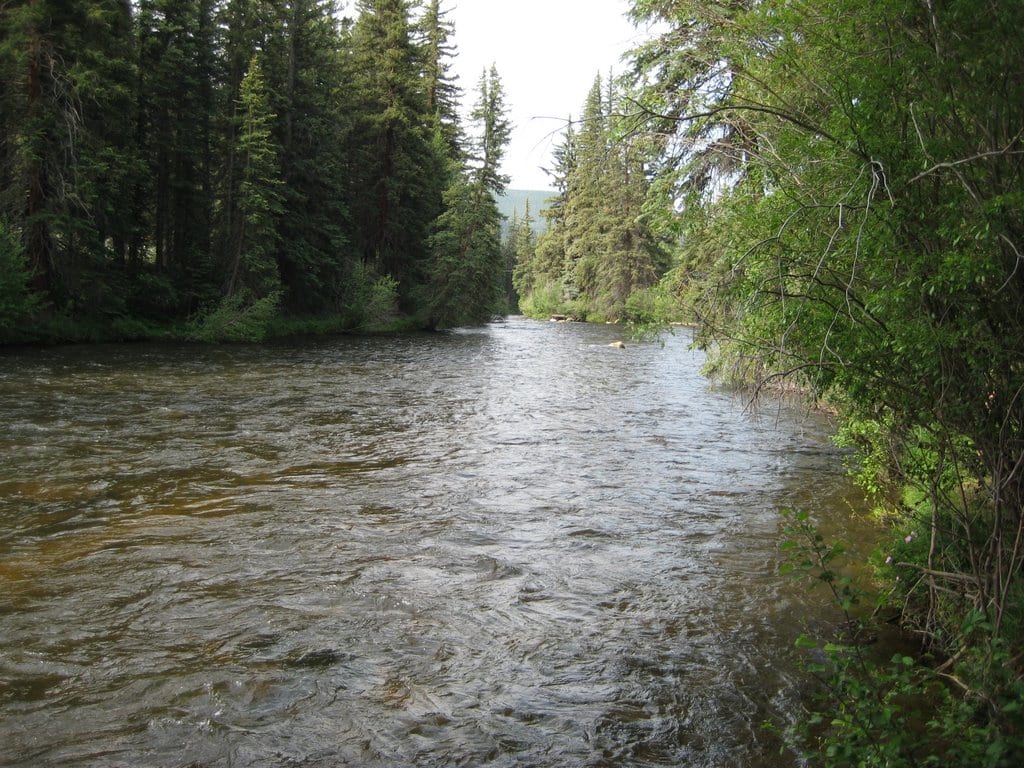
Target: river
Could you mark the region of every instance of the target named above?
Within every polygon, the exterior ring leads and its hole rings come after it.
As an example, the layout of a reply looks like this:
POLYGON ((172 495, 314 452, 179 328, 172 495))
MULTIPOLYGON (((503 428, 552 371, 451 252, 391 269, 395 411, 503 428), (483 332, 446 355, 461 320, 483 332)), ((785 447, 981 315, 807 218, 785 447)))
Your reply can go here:
POLYGON ((765 403, 756 411, 703 378, 688 330, 613 350, 619 327, 510 320, 446 334, 316 339, 251 346, 126 345, 7 350, 0 359, 0 765, 157 768, 486 766, 792 766, 795 760, 763 724, 794 718, 803 682, 792 642, 803 629, 833 620, 822 594, 796 589, 777 575, 782 506, 808 507, 831 529, 856 540, 865 530, 824 419, 797 406, 765 403))

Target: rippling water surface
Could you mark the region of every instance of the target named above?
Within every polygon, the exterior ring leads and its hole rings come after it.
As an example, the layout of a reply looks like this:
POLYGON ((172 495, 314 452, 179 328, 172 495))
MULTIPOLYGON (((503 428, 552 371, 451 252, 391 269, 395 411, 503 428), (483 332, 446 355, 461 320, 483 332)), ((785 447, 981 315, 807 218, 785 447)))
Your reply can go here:
POLYGON ((825 610, 776 576, 782 505, 810 507, 835 528, 853 526, 850 492, 821 420, 799 410, 765 406, 756 414, 699 376, 701 361, 686 332, 619 350, 606 347, 621 329, 512 320, 485 328, 441 335, 315 340, 259 347, 98 346, 6 352, 0 360, 0 766, 787 766, 794 762, 761 723, 787 720, 801 684, 791 648, 803 620, 815 622, 825 610))

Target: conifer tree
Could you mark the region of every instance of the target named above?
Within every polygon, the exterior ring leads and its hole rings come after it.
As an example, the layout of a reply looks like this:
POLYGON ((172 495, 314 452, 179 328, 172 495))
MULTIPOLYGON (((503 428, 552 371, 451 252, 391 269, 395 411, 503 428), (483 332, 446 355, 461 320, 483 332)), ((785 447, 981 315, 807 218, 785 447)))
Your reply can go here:
POLYGON ((447 11, 441 9, 441 0, 429 0, 417 27, 422 53, 428 113, 433 114, 439 125, 450 158, 457 161, 461 160, 463 152, 463 138, 459 115, 459 104, 462 94, 456 76, 452 74, 452 62, 456 56, 456 47, 451 41, 455 30, 454 25, 447 17, 447 11))
POLYGON ((509 182, 508 176, 500 172, 501 165, 510 136, 512 127, 507 115, 504 91, 497 68, 493 65, 482 73, 479 83, 479 98, 471 114, 471 118, 477 128, 477 135, 469 161, 475 181, 480 187, 494 196, 503 194, 509 182))
POLYGON ((505 268, 501 245, 501 216, 494 196, 504 190, 508 179, 499 171, 510 131, 504 100, 504 93, 496 68, 492 67, 481 77, 479 98, 473 113, 478 133, 466 171, 457 175, 444 196, 446 209, 437 220, 430 242, 432 265, 430 289, 431 325, 438 328, 485 321, 501 310, 504 292, 505 268))
POLYGON ((79 0, 63 3, 39 0, 9 4, 0 16, 0 212, 19 237, 32 270, 32 282, 40 297, 58 312, 70 307, 116 313, 124 308, 120 292, 104 290, 111 280, 103 279, 114 261, 123 261, 130 219, 125 210, 132 177, 138 171, 130 144, 133 71, 130 10, 118 0, 79 0))
POLYGON ((542 292, 556 296, 556 303, 568 298, 564 295, 564 285, 566 254, 566 206, 574 176, 576 165, 577 140, 573 121, 570 115, 560 142, 553 151, 554 167, 547 171, 556 190, 543 214, 549 224, 538 240, 534 256, 529 260, 530 269, 521 268, 517 288, 521 302, 527 301, 536 293, 542 292))
POLYGON ((352 183, 354 234, 364 262, 376 272, 398 280, 408 309, 414 288, 425 281, 428 268, 426 244, 431 223, 441 211, 447 157, 439 155, 433 139, 433 116, 429 107, 421 64, 422 54, 413 41, 407 0, 361 0, 357 6, 360 13, 353 29, 353 81, 356 110, 352 183))
POLYGON ((607 165, 609 161, 608 130, 604 107, 601 77, 597 76, 587 97, 582 114, 581 126, 576 140, 576 164, 572 172, 572 188, 565 202, 565 224, 566 262, 563 269, 569 294, 572 298, 580 297, 587 306, 600 290, 599 279, 600 266, 609 256, 604 236, 607 230, 609 212, 604 184, 607 165))
POLYGON ((605 90, 598 75, 588 93, 578 130, 568 129, 555 155, 556 165, 553 174, 557 192, 545 214, 550 223, 531 258, 520 263, 517 274, 517 286, 526 311, 537 315, 556 311, 590 318, 619 320, 627 318, 627 301, 635 292, 654 285, 667 266, 668 257, 642 211, 650 188, 645 167, 659 145, 630 136, 617 113, 618 85, 610 76, 605 90))
POLYGON ((258 51, 266 48, 265 42, 270 30, 270 7, 266 0, 228 0, 218 9, 217 22, 219 33, 217 42, 222 53, 220 62, 216 106, 215 194, 216 198, 213 225, 213 239, 215 252, 225 255, 225 285, 229 284, 232 271, 232 254, 237 252, 243 225, 240 213, 240 189, 245 168, 244 160, 239 154, 239 142, 243 124, 242 84, 258 51))
POLYGON ((505 271, 505 290, 507 303, 510 308, 518 308, 521 297, 527 295, 532 287, 532 277, 537 240, 534 228, 535 220, 531 211, 529 200, 527 198, 522 216, 516 211, 512 215, 503 243, 503 256, 505 271))
POLYGON ((77 133, 77 108, 67 88, 67 73, 63 66, 64 47, 60 36, 68 19, 44 2, 22 2, 5 9, 0 18, 0 105, 0 139, 3 143, 0 172, 3 183, 3 215, 20 235, 31 270, 33 287, 43 296, 50 297, 55 286, 58 266, 57 242, 54 231, 55 218, 63 207, 62 193, 71 175, 63 140, 67 128, 77 133))
POLYGON ((267 82, 271 111, 276 114, 273 133, 280 150, 281 176, 283 183, 282 208, 278 221, 280 274, 288 293, 286 299, 290 309, 299 313, 320 313, 337 311, 343 299, 345 278, 355 257, 349 233, 351 221, 347 188, 352 171, 350 145, 352 102, 348 99, 341 38, 333 0, 272 0, 272 23, 262 68, 267 82))
POLYGON ((282 184, 279 171, 278 148, 273 140, 270 125, 275 116, 270 111, 269 102, 258 58, 254 57, 248 71, 241 84, 240 102, 241 122, 235 155, 241 168, 241 181, 238 198, 237 228, 228 244, 227 282, 225 293, 229 298, 242 291, 248 291, 258 300, 280 289, 277 257, 278 244, 277 219, 282 210, 282 184))
POLYGON ((212 132, 214 69, 212 0, 140 0, 138 13, 139 49, 139 142, 147 168, 148 183, 140 192, 146 201, 145 222, 149 233, 142 247, 151 247, 157 268, 174 279, 186 301, 186 309, 193 310, 217 297, 219 281, 213 269, 211 247, 212 177, 212 132))

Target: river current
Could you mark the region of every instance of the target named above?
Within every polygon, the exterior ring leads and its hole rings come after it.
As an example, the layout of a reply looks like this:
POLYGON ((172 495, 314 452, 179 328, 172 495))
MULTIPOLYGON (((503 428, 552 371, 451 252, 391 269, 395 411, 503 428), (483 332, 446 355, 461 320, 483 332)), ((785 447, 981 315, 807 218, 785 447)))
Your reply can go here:
POLYGON ((756 410, 701 377, 702 354, 691 349, 689 331, 611 349, 622 328, 511 320, 445 334, 302 340, 255 346, 124 345, 19 350, 0 352, 0 765, 146 768, 524 766, 794 766, 772 729, 796 717, 804 680, 793 644, 799 632, 834 620, 823 595, 795 588, 778 575, 782 507, 803 507, 849 539, 863 536, 854 509, 858 504, 822 418, 790 404, 764 403, 756 410))

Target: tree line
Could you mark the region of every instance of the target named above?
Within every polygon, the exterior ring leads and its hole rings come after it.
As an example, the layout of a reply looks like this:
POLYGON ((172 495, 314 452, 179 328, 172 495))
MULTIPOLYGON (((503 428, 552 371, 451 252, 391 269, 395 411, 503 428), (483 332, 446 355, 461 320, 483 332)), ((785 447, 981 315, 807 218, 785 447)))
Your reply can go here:
POLYGON ((484 320, 502 309, 500 221, 494 200, 508 182, 498 171, 510 131, 500 78, 494 67, 482 74, 469 130, 457 112, 461 91, 452 72, 454 27, 437 0, 359 0, 354 18, 341 15, 333 0, 11 0, 0 18, 0 334, 8 339, 154 336, 160 328, 188 321, 188 333, 199 338, 261 338, 278 318, 321 318, 332 328, 378 326, 398 319, 421 328, 484 320))
POLYGON ((518 251, 512 281, 523 312, 536 316, 559 314, 593 322, 649 320, 648 297, 670 265, 671 240, 653 226, 656 219, 648 211, 649 204, 664 204, 651 194, 652 169, 660 144, 644 132, 635 130, 635 120, 627 115, 629 86, 625 79, 597 76, 587 96, 578 121, 568 118, 549 173, 556 190, 543 214, 549 225, 534 243, 518 251))

